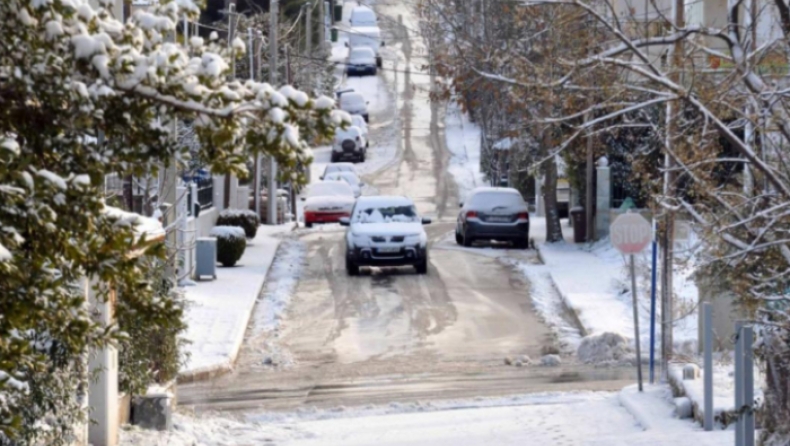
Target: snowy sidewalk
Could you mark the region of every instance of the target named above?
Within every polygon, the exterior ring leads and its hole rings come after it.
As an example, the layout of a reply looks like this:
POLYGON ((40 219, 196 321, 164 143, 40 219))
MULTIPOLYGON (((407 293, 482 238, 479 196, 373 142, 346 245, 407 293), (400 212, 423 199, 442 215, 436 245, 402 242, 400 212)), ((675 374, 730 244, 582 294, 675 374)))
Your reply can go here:
POLYGON ((548 268, 549 273, 563 300, 574 311, 587 335, 609 332, 616 332, 628 337, 633 338, 633 318, 631 305, 623 300, 616 298, 613 285, 623 274, 622 268, 615 263, 602 261, 598 256, 583 250, 580 246, 563 242, 550 244, 538 242, 537 247, 543 261, 548 268))
POLYGON ((242 343, 246 329, 258 296, 262 288, 280 243, 273 235, 291 230, 292 224, 276 226, 260 226, 255 238, 249 241, 243 256, 236 266, 228 268, 217 267, 217 279, 212 281, 199 281, 196 286, 185 287, 185 294, 188 304, 186 311, 186 319, 188 326, 185 336, 190 342, 185 348, 189 356, 187 363, 181 369, 179 379, 184 380, 203 379, 228 370, 232 367, 242 343))

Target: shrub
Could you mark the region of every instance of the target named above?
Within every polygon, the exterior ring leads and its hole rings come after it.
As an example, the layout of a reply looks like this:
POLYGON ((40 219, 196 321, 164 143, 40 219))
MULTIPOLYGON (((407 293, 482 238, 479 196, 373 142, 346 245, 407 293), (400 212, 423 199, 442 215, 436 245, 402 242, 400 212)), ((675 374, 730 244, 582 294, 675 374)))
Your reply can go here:
POLYGON ((260 224, 260 218, 254 211, 238 209, 228 209, 221 212, 217 221, 217 226, 233 226, 243 228, 247 238, 254 238, 257 232, 257 229, 260 224))
POLYGON ((117 296, 115 315, 121 335, 119 341, 119 390, 136 395, 144 394, 148 386, 153 383, 164 384, 176 378, 180 367, 186 359, 183 349, 186 342, 181 335, 187 328, 183 319, 185 307, 183 295, 174 285, 174 281, 167 277, 164 260, 154 257, 141 258, 140 267, 145 273, 145 281, 123 282, 117 284, 117 296))
POLYGON ((217 238, 217 261, 226 267, 234 266, 242 256, 246 248, 246 239, 244 229, 234 226, 216 226, 210 231, 210 236, 217 238))

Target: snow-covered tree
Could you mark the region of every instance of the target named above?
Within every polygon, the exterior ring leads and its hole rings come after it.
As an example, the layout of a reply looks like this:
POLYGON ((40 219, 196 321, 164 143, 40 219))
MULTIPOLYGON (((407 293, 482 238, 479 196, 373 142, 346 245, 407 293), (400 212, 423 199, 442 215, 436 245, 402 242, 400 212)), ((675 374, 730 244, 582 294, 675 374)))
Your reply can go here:
MULTIPOLYGON (((513 52, 505 65, 477 63, 478 75, 501 83, 503 90, 517 85, 529 91, 562 91, 554 100, 562 104, 572 99, 583 107, 539 110, 532 123, 561 125, 566 131, 549 143, 549 154, 563 154, 589 134, 623 136, 625 127, 636 138, 628 143, 636 156, 632 161, 651 191, 650 204, 661 216, 663 230, 671 235, 674 216, 690 219, 705 243, 700 269, 724 281, 737 294, 740 305, 759 327, 760 337, 757 350, 766 367, 767 386, 762 417, 766 444, 788 444, 790 437, 790 328, 788 293, 790 278, 790 212, 789 123, 790 89, 787 82, 790 33, 790 5, 784 0, 728 0, 726 10, 705 7, 705 15, 696 14, 693 4, 673 13, 673 1, 647 1, 644 11, 613 0, 525 0, 509 3, 514 10, 531 11, 538 17, 559 10, 576 10, 576 20, 547 21, 522 41, 526 44, 551 33, 573 30, 565 39, 583 51, 566 51, 546 60, 513 52), (641 162, 638 156, 644 141, 661 150, 662 161, 657 165, 655 150, 647 150, 648 162, 641 162), (521 61, 531 70, 544 74, 527 79, 510 69, 521 61), (689 12, 688 21, 681 20, 681 12, 689 12), (593 100, 576 101, 580 94, 593 100), (585 31, 595 29, 593 38, 585 31)), ((497 45, 486 54, 493 55, 501 49, 497 45)), ((477 58, 488 63, 491 58, 477 58)))
MULTIPOLYGON (((176 22, 185 15, 194 19, 200 11, 190 0, 162 1, 146 11, 138 11, 124 24, 109 13, 112 0, 103 0, 97 9, 84 0, 7 0, 0 3, 0 179, 0 444, 65 444, 76 421, 85 418, 81 405, 87 383, 86 356, 89 350, 121 335, 113 329, 105 330, 93 322, 82 286, 85 277, 129 290, 146 281, 144 265, 125 254, 142 248, 152 255, 161 254, 161 249, 133 235, 134 218, 117 218, 108 213, 101 196, 104 174, 142 175, 154 171, 186 149, 178 144, 168 123, 176 120, 193 122, 201 159, 208 160, 213 171, 245 174, 245 162, 251 153, 271 154, 294 182, 306 180, 295 167, 313 159, 304 138, 330 133, 344 118, 329 97, 313 98, 288 86, 277 89, 263 82, 228 82, 229 58, 242 57, 246 45, 236 39, 229 49, 197 37, 190 39, 188 47, 175 43, 176 22)), ((147 290, 150 301, 137 302, 136 311, 148 312, 151 318, 140 318, 155 325, 162 306, 147 290)), ((107 298, 110 292, 104 289, 98 298, 107 298)))

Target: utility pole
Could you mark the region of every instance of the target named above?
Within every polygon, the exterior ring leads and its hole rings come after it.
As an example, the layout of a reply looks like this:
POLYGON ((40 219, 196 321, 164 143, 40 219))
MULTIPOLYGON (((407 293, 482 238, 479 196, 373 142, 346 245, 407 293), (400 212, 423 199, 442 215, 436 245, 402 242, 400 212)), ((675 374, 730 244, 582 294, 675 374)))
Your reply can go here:
MULTIPOLYGON (((233 0, 227 5, 228 23, 228 34, 227 43, 229 51, 232 47, 232 43, 235 37, 236 14, 235 13, 235 0, 233 0)), ((229 208, 231 201, 231 173, 225 174, 224 189, 224 208, 229 208)), ((231 63, 232 71, 229 80, 235 80, 236 76, 236 68, 235 59, 231 63)))
MULTIPOLYGON (((255 37, 253 37, 253 30, 249 27, 248 34, 250 53, 250 79, 254 81, 259 77, 261 34, 260 30, 255 30, 255 37)), ((261 157, 260 153, 255 153, 253 174, 254 176, 253 182, 254 204, 256 214, 260 217, 261 207, 261 186, 260 182, 261 172, 261 157)))
MULTIPOLYGON (((312 26, 312 10, 308 1, 303 7, 305 10, 305 18, 306 40, 305 47, 307 68, 306 73, 307 79, 305 85, 307 89, 313 88, 313 76, 312 70, 313 66, 312 59, 312 43, 313 39, 312 26)), ((321 1, 323 0, 316 0, 321 1)))
MULTIPOLYGON (((594 220, 595 216, 593 210, 594 196, 593 192, 594 186, 593 176, 594 170, 593 142, 592 131, 587 128, 586 149, 586 196, 585 200, 586 234, 586 241, 591 242, 595 241, 596 237, 594 225, 594 220)), ((584 115, 585 123, 589 120, 589 112, 584 115)), ((608 212, 608 209, 604 210, 597 210, 600 212, 608 212)))
MULTIPOLYGON (((673 260, 674 238, 674 212, 667 210, 664 215, 664 229, 661 242, 662 265, 661 296, 662 321, 661 342, 661 366, 662 380, 666 380, 668 375, 668 362, 673 353, 673 260)), ((664 198, 670 198, 675 194, 674 179, 674 161, 669 152, 672 148, 673 137, 675 124, 673 115, 679 110, 680 105, 679 101, 671 101, 667 103, 666 141, 667 153, 665 153, 664 165, 665 169, 664 178, 664 198)), ((683 65, 684 47, 682 39, 678 39, 674 44, 671 62, 673 68, 670 72, 670 76, 673 82, 677 83, 682 81, 681 70, 683 65)), ((675 0, 674 7, 674 16, 675 28, 685 28, 684 10, 685 6, 684 0, 675 0)))
MULTIPOLYGON (((270 83, 273 89, 277 82, 278 37, 278 30, 277 32, 279 8, 278 0, 270 0, 270 32, 269 36, 270 54, 270 83)), ((277 168, 276 161, 273 156, 269 156, 268 188, 267 224, 272 225, 277 224, 277 181, 276 183, 277 168)))

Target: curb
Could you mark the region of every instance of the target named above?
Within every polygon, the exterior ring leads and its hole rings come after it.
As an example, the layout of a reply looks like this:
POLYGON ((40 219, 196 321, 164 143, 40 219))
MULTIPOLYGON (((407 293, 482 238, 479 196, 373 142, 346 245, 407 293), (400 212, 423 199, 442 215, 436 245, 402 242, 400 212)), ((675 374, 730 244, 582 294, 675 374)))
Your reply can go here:
MULTIPOLYGON (((559 296, 565 308, 583 337, 587 336, 590 334, 587 328, 582 323, 573 307, 569 305, 564 295, 558 286, 549 268, 548 267, 552 286, 559 296)), ((536 244, 535 247, 539 259, 544 266, 548 266, 540 249, 541 244, 536 244)))

